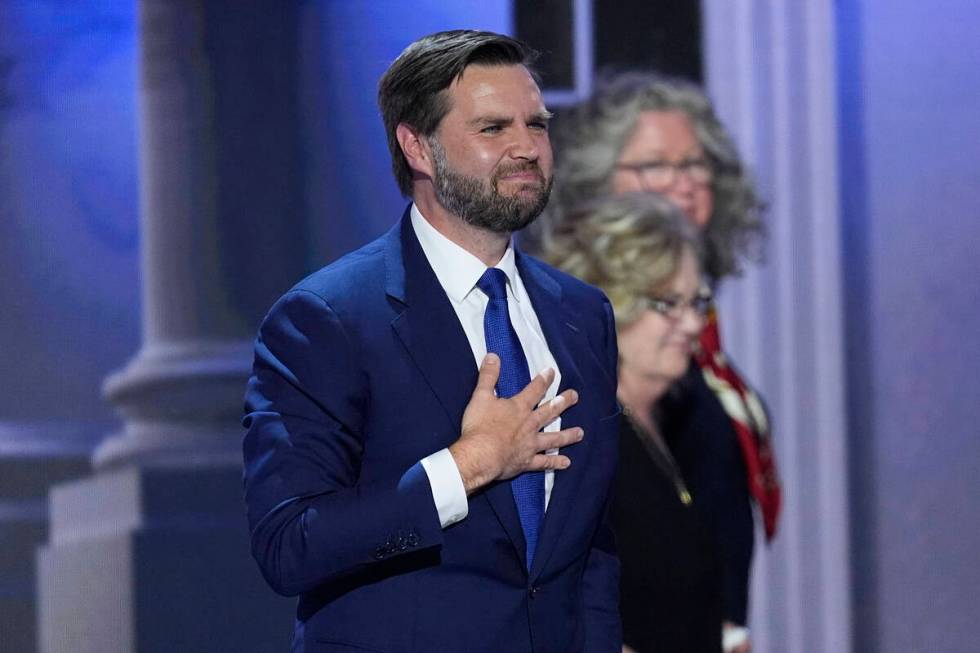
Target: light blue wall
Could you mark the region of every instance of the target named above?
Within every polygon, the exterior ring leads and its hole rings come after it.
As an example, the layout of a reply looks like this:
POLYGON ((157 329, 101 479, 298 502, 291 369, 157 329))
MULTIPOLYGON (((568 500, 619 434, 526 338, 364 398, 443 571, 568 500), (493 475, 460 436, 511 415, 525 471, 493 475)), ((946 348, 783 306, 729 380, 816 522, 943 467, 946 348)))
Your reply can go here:
POLYGON ((307 68, 308 131, 311 144, 308 186, 314 214, 323 215, 317 226, 321 229, 325 259, 331 259, 386 231, 399 217, 407 202, 400 196, 392 174, 384 131, 376 101, 377 83, 384 71, 406 46, 421 35, 447 29, 480 29, 506 33, 511 31, 511 4, 509 0, 442 2, 437 0, 352 2, 324 0, 311 7, 307 23, 311 33, 306 49, 310 57, 307 68))
POLYGON ((108 371, 122 365, 139 344, 138 207, 135 87, 135 34, 132 1, 81 3, 62 1, 8 0, 0 4, 0 359, 0 419, 50 419, 103 420, 112 414, 100 397, 100 382, 108 371))
POLYGON ((942 0, 926 3, 883 0, 839 1, 844 238, 847 243, 848 326, 854 485, 858 651, 926 651, 936 653, 976 650, 976 628, 980 620, 980 563, 980 232, 980 6, 974 0, 942 0))
MULTIPOLYGON (((140 347, 138 111, 136 1, 4 0, 0 4, 0 356, 0 420, 109 420, 113 414, 99 391, 106 375, 121 368, 140 347)), ((400 51, 420 34, 461 27, 510 32, 510 1, 444 3, 433 0, 352 2, 323 0, 306 3, 300 35, 305 179, 311 238, 306 251, 295 254, 311 270, 379 235, 395 222, 405 205, 392 178, 385 136, 375 101, 377 79, 400 51)))

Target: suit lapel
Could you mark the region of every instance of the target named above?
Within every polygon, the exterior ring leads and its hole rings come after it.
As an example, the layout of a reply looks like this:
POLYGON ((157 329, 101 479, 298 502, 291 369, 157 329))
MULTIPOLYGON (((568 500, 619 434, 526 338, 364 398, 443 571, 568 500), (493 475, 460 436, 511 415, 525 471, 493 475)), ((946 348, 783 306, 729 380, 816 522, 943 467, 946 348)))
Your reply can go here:
MULTIPOLYGON (((427 260, 414 233, 407 210, 399 226, 389 232, 386 242, 386 288, 388 296, 405 306, 392 323, 393 329, 442 405, 452 433, 458 433, 464 410, 476 385, 478 371, 466 335, 450 302, 427 260)), ((526 568, 525 542, 509 482, 499 482, 491 485, 484 494, 526 568)), ((472 495, 470 501, 477 500, 478 495, 472 495)))
POLYGON ((458 430, 464 409, 475 386, 477 374, 472 352, 456 313, 428 263, 414 234, 407 211, 396 233, 391 233, 386 244, 386 279, 388 296, 402 303, 405 307, 392 322, 392 327, 438 399, 452 428, 458 430))
MULTIPOLYGON (((518 252, 517 265, 549 348, 562 375, 559 392, 572 387, 584 397, 589 389, 583 387, 582 378, 572 352, 587 351, 589 346, 584 333, 577 324, 576 316, 567 311, 561 300, 561 289, 557 282, 545 273, 534 263, 518 252)), ((569 457, 572 463, 568 469, 556 471, 551 494, 539 537, 530 576, 536 578, 552 553, 571 512, 574 492, 582 485, 582 479, 587 467, 590 439, 587 431, 584 441, 562 449, 561 453, 569 457)), ((584 406, 590 403, 586 400, 566 410, 561 417, 561 428, 586 425, 584 406)))

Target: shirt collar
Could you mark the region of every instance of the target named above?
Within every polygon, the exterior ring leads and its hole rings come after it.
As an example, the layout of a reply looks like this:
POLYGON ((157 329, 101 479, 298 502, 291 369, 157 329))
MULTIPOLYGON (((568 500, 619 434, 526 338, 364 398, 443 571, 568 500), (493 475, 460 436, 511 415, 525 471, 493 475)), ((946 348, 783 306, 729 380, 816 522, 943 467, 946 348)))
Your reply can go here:
MULTIPOLYGON (((412 225, 423 251, 439 282, 451 300, 460 304, 474 287, 487 268, 481 260, 457 244, 447 238, 432 226, 422 215, 414 203, 410 212, 412 225)), ((511 288, 511 295, 517 297, 515 290, 517 275, 515 256, 512 243, 510 243, 500 261, 494 266, 504 272, 511 288)))

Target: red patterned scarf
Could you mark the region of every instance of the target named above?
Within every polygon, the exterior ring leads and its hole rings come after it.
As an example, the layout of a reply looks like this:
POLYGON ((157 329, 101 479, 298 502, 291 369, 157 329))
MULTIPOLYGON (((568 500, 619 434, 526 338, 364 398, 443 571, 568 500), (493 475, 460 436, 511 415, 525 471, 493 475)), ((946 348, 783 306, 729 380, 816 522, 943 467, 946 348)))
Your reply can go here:
POLYGON ((721 347, 716 309, 712 306, 707 316, 706 324, 700 335, 700 344, 694 356, 708 385, 716 395, 733 424, 746 466, 749 490, 761 510, 767 541, 771 540, 775 534, 781 503, 781 489, 772 450, 769 423, 760 399, 728 363, 721 347))

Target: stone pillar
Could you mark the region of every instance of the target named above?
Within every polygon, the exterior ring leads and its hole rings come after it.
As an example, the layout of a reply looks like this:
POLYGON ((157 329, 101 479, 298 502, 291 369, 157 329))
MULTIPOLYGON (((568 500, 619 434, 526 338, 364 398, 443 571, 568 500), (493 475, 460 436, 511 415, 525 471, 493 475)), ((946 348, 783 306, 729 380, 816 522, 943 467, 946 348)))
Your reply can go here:
POLYGON ((0 540, 3 550, 0 560, 0 650, 9 651, 36 652, 36 585, 35 550, 46 540, 48 529, 47 493, 51 485, 86 475, 90 470, 89 460, 93 446, 101 434, 97 426, 19 421, 0 423, 0 540))
POLYGON ((106 381, 106 394, 125 419, 124 431, 101 446, 94 461, 101 468, 129 463, 232 464, 240 463, 238 418, 257 320, 276 297, 302 276, 305 267, 301 135, 297 88, 299 15, 292 3, 261 3, 262 9, 240 7, 234 2, 146 0, 140 1, 140 55, 143 317, 144 346, 127 367, 106 381))
POLYGON ((105 382, 105 394, 123 418, 123 429, 105 440, 94 455, 95 477, 55 488, 51 494, 51 538, 39 555, 41 650, 45 653, 106 653, 215 650, 256 651, 286 650, 291 632, 292 601, 277 599, 264 584, 250 558, 241 492, 240 417, 254 334, 261 316, 275 298, 302 276, 307 267, 298 79, 300 3, 241 4, 209 0, 140 0, 139 29, 143 345, 131 362, 105 382))

